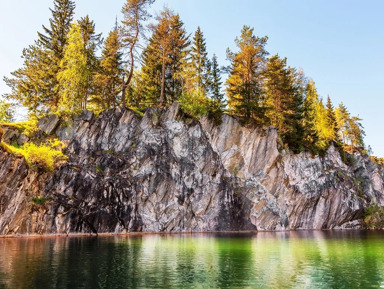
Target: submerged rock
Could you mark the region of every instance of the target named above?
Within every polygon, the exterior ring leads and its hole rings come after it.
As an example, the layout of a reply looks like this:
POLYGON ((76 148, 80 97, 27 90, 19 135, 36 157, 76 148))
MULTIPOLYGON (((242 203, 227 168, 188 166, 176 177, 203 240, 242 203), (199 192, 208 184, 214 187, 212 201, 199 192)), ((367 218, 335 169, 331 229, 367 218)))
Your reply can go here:
POLYGON ((174 104, 167 110, 149 108, 142 118, 129 110, 121 107, 101 113, 97 119, 88 111, 64 124, 55 119, 46 128, 68 143, 66 153, 69 157, 68 161, 51 174, 32 172, 23 160, 0 149, 0 234, 33 233, 102 233, 141 232, 179 232, 267 230, 360 228, 364 210, 373 202, 384 206, 384 169, 362 156, 355 156, 355 162, 349 166, 344 164, 335 148, 331 147, 323 158, 311 156, 305 152, 295 156, 283 150, 276 128, 245 128, 234 118, 225 114, 219 127, 205 117, 202 121, 183 122, 179 114, 179 104, 174 104), (40 196, 43 201, 38 204, 32 202, 32 197, 40 196))

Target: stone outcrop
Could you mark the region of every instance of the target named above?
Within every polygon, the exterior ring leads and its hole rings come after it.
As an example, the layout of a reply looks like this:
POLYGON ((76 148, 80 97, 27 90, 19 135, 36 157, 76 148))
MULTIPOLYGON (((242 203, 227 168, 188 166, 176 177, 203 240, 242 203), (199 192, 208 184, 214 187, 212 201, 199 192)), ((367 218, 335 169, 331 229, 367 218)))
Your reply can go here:
POLYGON ((58 118, 44 119, 39 122, 46 134, 54 134, 68 145, 65 152, 69 158, 67 163, 61 165, 52 173, 38 173, 30 169, 22 158, 10 154, 0 148, 0 234, 110 233, 137 232, 181 232, 355 228, 361 228, 364 210, 372 204, 384 205, 384 169, 363 156, 350 156, 353 161, 349 166, 343 163, 338 152, 331 146, 324 157, 314 157, 306 153, 294 155, 286 151, 281 144, 277 131, 273 127, 264 129, 243 127, 234 117, 224 115, 220 126, 205 118, 199 121, 182 117, 177 103, 165 111, 158 108, 149 108, 142 117, 127 109, 119 108, 103 112, 97 118, 90 112, 85 112, 68 122, 61 122, 58 118), (38 204, 31 199, 40 196, 43 201, 38 204))

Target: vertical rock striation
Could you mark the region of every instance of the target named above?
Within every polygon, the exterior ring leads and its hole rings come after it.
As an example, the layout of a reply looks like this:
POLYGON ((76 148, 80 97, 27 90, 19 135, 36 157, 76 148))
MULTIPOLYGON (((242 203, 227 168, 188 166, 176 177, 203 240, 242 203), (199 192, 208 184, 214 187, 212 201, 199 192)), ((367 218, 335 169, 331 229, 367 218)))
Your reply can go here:
POLYGON ((62 122, 54 117, 41 120, 42 130, 53 133, 68 145, 66 153, 70 159, 51 174, 31 171, 22 158, 15 157, 0 147, 0 234, 103 233, 140 232, 190 232, 213 231, 359 228, 364 211, 373 202, 384 206, 384 170, 363 156, 355 156, 355 161, 350 167, 343 163, 337 151, 332 146, 323 158, 313 157, 306 153, 294 155, 284 151, 275 128, 257 129, 242 127, 235 118, 225 115, 219 127, 206 118, 199 122, 180 116, 179 107, 176 103, 166 111, 156 108, 149 108, 142 117, 127 109, 119 108, 104 112, 97 118, 90 112, 85 112, 68 122, 62 122), (39 194, 47 200, 43 205, 32 204, 31 199, 39 194))

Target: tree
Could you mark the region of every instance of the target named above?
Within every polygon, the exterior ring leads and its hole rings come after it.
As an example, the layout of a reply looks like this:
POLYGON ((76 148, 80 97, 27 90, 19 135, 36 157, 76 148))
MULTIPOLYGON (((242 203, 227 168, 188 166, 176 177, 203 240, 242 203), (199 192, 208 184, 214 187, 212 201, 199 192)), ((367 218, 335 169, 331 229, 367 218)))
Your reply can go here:
POLYGON ((362 119, 357 116, 351 117, 345 105, 342 102, 337 109, 335 113, 337 121, 339 126, 340 132, 342 136, 343 142, 346 145, 350 145, 354 149, 363 148, 365 147, 364 142, 364 138, 365 134, 364 129, 361 123, 362 119))
POLYGON ((208 78, 208 55, 206 47, 205 38, 199 26, 195 33, 192 44, 191 51, 192 78, 192 84, 193 88, 199 92, 203 93, 203 95, 207 95, 208 83, 209 79, 208 78))
POLYGON ((317 119, 316 116, 316 112, 319 101, 319 97, 313 80, 310 80, 306 86, 305 93, 305 97, 303 107, 303 117, 304 139, 304 145, 307 149, 312 151, 317 152, 317 144, 319 139, 316 128, 317 119))
POLYGON ((128 52, 128 67, 126 71, 126 79, 123 83, 122 99, 122 103, 125 107, 125 92, 131 81, 133 76, 135 66, 135 62, 138 58, 136 50, 140 41, 140 39, 144 34, 144 29, 143 22, 147 20, 151 16, 148 12, 148 8, 155 0, 127 0, 122 9, 123 17, 121 31, 121 37, 124 48, 126 48, 128 52))
POLYGON ((47 96, 46 91, 50 90, 49 85, 51 85, 44 80, 44 75, 47 75, 48 62, 49 60, 46 55, 40 42, 37 41, 34 45, 31 45, 23 50, 23 56, 24 62, 23 67, 11 73, 14 78, 4 78, 5 83, 11 88, 11 93, 5 94, 5 98, 14 100, 26 107, 27 107, 29 116, 36 119, 46 112, 47 105, 46 107, 47 96))
POLYGON ((161 106, 168 105, 177 100, 182 95, 184 86, 183 69, 185 67, 188 49, 190 43, 183 24, 179 16, 166 8, 157 18, 157 24, 151 26, 152 36, 150 37, 148 46, 144 49, 143 56, 142 79, 146 87, 145 100, 146 104, 160 103, 161 106), (160 94, 160 99, 157 98, 160 94))
MULTIPOLYGON (((13 120, 13 110, 11 107, 11 105, 3 100, 0 99, 0 122, 9 122, 13 120)), ((0 136, 0 140, 1 142, 1 138, 0 136)))
POLYGON ((268 108, 266 115, 271 125, 277 128, 284 142, 288 143, 295 152, 299 152, 301 149, 303 135, 302 126, 302 110, 303 100, 296 72, 293 68, 287 67, 286 58, 282 59, 277 55, 273 55, 268 60, 264 74, 265 80, 266 104, 268 108))
POLYGON ((24 60, 23 67, 11 73, 14 78, 3 78, 7 85, 11 88, 12 92, 5 97, 16 100, 21 104, 27 107, 31 117, 37 118, 48 111, 57 109, 59 99, 58 94, 59 89, 57 76, 60 69, 60 64, 64 54, 64 47, 66 46, 67 36, 74 13, 75 5, 73 1, 67 0, 54 0, 54 9, 50 9, 53 17, 49 20, 50 24, 49 28, 43 26, 44 33, 38 33, 38 40, 33 44, 23 50, 23 56, 24 60))
POLYGON ((59 100, 58 93, 60 89, 58 81, 58 74, 60 70, 60 65, 64 56, 64 52, 67 42, 67 35, 70 29, 73 18, 75 6, 74 2, 70 0, 54 0, 54 8, 50 10, 52 14, 52 18, 49 20, 50 24, 49 28, 43 26, 44 33, 38 32, 39 40, 44 48, 43 50, 46 55, 47 60, 44 63, 48 66, 44 71, 46 72, 40 76, 43 82, 45 82, 48 89, 44 92, 47 105, 53 110, 57 108, 59 100))
POLYGON ((219 101, 219 102, 224 103, 224 95, 221 90, 222 88, 221 71, 219 67, 217 56, 214 54, 210 63, 209 61, 208 70, 208 74, 209 78, 208 83, 208 92, 212 100, 219 101))
POLYGON ((95 86, 94 79, 97 72, 98 71, 99 61, 96 56, 96 51, 100 46, 102 42, 101 34, 96 34, 95 25, 94 21, 90 20, 88 15, 79 20, 79 24, 82 37, 83 35, 83 40, 87 61, 87 69, 89 72, 87 81, 85 89, 84 100, 84 107, 85 109, 88 101, 89 94, 95 91, 96 87, 95 86))
POLYGON ((71 29, 68 34, 68 41, 60 67, 60 71, 58 75, 58 80, 61 88, 60 95, 59 110, 74 111, 86 108, 86 101, 84 98, 85 92, 87 88, 90 71, 87 65, 87 53, 85 48, 83 35, 81 33, 80 23, 75 22, 71 25, 71 29))
POLYGON ((230 62, 229 72, 229 76, 226 82, 227 89, 228 103, 234 114, 241 116, 247 121, 253 119, 262 122, 264 118, 264 114, 265 110, 263 106, 263 79, 262 75, 265 65, 265 59, 268 53, 264 48, 268 39, 267 37, 260 38, 253 35, 254 29, 248 26, 244 26, 241 32, 240 38, 236 38, 235 42, 238 50, 235 54, 227 49, 227 57, 230 62))
POLYGON ((111 31, 105 41, 100 62, 99 70, 95 78, 95 80, 98 92, 91 100, 91 102, 101 109, 108 109, 116 106, 118 101, 117 97, 121 88, 122 78, 121 76, 123 72, 122 65, 122 54, 121 49, 122 45, 119 36, 117 26, 115 29, 111 31))
POLYGON ((331 139, 330 140, 336 142, 334 143, 339 143, 340 141, 339 137, 338 136, 338 126, 334 109, 333 105, 329 96, 327 98, 327 106, 326 104, 327 110, 327 116, 328 124, 332 133, 331 139))

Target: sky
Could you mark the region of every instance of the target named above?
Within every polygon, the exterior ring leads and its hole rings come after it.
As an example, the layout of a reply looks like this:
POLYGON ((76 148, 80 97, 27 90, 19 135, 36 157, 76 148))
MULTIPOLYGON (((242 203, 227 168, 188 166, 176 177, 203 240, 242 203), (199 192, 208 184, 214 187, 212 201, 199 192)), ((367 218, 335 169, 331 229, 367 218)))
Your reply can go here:
MULTIPOLYGON (((271 55, 278 53, 282 57, 287 57, 287 61, 290 66, 302 69, 306 75, 314 80, 319 93, 325 99, 329 94, 335 106, 342 102, 346 105, 352 115, 358 115, 362 118, 366 133, 365 143, 372 147, 374 154, 384 157, 384 136, 383 132, 384 118, 384 48, 384 1, 380 0, 309 0, 157 0, 150 10, 154 16, 166 6, 180 14, 188 32, 192 35, 199 25, 206 37, 207 47, 211 57, 215 52, 221 65, 227 65, 225 54, 227 47, 235 51, 234 39, 239 35, 243 25, 253 26, 256 36, 269 36, 267 48, 271 55)), ((2 78, 22 66, 21 51, 37 39, 37 31, 42 31, 42 25, 48 25, 50 16, 49 7, 53 7, 53 0, 0 0, 0 95, 9 91, 2 78)), ((75 20, 88 14, 95 22, 97 31, 102 32, 105 37, 114 25, 116 17, 119 21, 124 0, 76 0, 76 11, 75 20)))

